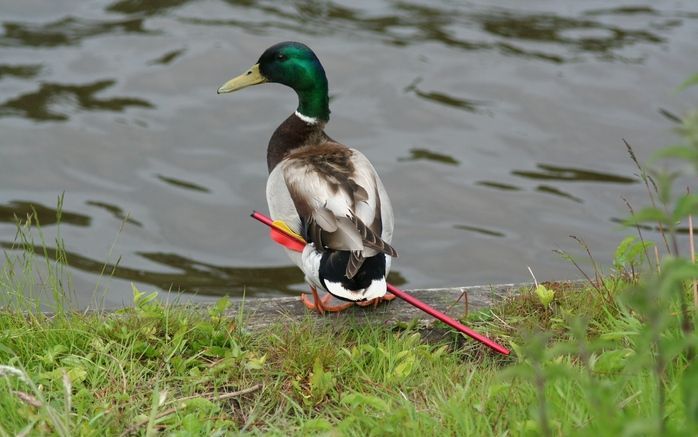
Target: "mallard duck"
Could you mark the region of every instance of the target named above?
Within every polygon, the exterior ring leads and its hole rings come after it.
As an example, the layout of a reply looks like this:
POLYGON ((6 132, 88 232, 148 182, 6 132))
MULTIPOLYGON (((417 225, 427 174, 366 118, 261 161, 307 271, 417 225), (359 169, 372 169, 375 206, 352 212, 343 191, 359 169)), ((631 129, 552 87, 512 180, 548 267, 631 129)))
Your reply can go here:
POLYGON ((283 84, 293 89, 298 95, 298 108, 273 132, 267 148, 267 165, 269 173, 266 194, 270 215, 273 220, 282 222, 307 242, 301 253, 286 249, 287 254, 303 272, 311 290, 313 302, 304 293, 301 298, 306 306, 319 312, 343 310, 354 303, 364 305, 394 298, 386 289, 386 277, 390 269, 392 258, 398 254, 390 244, 393 236, 394 217, 390 201, 381 180, 370 162, 363 154, 332 139, 323 131, 330 118, 327 78, 324 69, 314 52, 306 45, 296 42, 281 42, 265 50, 256 64, 242 74, 228 81, 218 89, 218 93, 228 93, 266 82, 283 84), (350 302, 337 305, 330 305, 331 296, 350 302), (328 294, 320 299, 317 289, 325 290, 328 294))

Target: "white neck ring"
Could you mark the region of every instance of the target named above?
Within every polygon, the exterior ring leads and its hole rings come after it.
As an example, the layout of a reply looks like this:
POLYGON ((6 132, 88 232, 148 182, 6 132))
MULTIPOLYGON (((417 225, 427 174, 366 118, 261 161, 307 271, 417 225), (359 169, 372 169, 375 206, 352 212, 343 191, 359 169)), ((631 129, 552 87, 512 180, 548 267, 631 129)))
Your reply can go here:
POLYGON ((309 124, 313 125, 318 123, 318 119, 316 118, 307 116, 297 111, 295 111, 295 115, 302 120, 308 124, 309 124))

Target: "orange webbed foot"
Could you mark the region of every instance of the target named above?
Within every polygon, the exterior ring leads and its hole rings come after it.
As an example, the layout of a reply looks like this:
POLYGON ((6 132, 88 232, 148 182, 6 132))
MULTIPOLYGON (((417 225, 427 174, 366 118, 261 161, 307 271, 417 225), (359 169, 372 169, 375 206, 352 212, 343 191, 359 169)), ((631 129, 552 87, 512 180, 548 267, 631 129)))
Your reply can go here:
POLYGON ((376 298, 361 302, 357 302, 357 306, 358 305, 362 307, 367 307, 372 305, 375 309, 376 306, 382 302, 388 302, 393 300, 397 297, 393 294, 388 292, 384 296, 376 298))
POLYGON ((301 294, 301 300, 308 309, 316 311, 322 315, 326 312, 339 312, 345 310, 353 305, 353 302, 349 302, 336 305, 330 305, 329 303, 332 297, 329 293, 321 298, 318 295, 317 290, 313 287, 310 288, 313 296, 313 301, 311 302, 305 293, 301 294))

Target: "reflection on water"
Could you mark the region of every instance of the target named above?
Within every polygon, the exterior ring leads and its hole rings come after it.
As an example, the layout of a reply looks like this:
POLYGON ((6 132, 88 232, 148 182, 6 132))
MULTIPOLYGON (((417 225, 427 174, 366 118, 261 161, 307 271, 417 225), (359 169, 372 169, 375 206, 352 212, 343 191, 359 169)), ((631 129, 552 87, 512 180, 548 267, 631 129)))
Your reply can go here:
POLYGON ((117 12, 125 14, 150 15, 154 15, 175 7, 181 6, 189 2, 191 0, 119 0, 109 5, 106 9, 112 12, 117 12))
POLYGON ((592 16, 607 15, 634 15, 638 14, 647 15, 651 15, 655 16, 660 14, 658 11, 650 7, 640 6, 622 6, 620 7, 611 8, 605 9, 598 9, 587 11, 586 15, 592 16))
POLYGON ((159 64, 166 65, 170 63, 185 53, 184 48, 179 50, 175 50, 168 52, 157 58, 149 62, 150 65, 159 64))
POLYGON ((7 46, 52 47, 77 44, 84 39, 105 34, 134 33, 148 33, 143 28, 143 18, 138 18, 115 21, 105 21, 84 19, 72 17, 68 17, 57 21, 42 24, 11 22, 3 22, 4 34, 0 36, 0 47, 7 46))
MULTIPOLYGON (((109 263, 90 258, 75 252, 62 250, 66 255, 61 257, 55 247, 46 247, 24 243, 0 241, 0 248, 8 250, 24 250, 36 254, 44 254, 54 261, 58 261, 78 270, 100 276, 105 276, 148 284, 167 290, 178 291, 216 296, 229 295, 240 296, 243 289, 247 295, 262 295, 269 292, 278 293, 293 294, 305 289, 303 274, 296 266, 272 267, 236 267, 222 266, 195 260, 175 253, 136 251, 137 255, 151 262, 163 266, 165 270, 176 270, 175 273, 126 267, 121 264, 120 260, 115 263, 109 263)), ((30 216, 43 227, 58 224, 89 227, 92 220, 90 216, 68 211, 63 208, 59 211, 36 202, 12 201, 5 204, 0 204, 0 223, 16 223, 25 220, 30 216)), ((107 203, 98 201, 86 201, 87 205, 98 207, 106 210, 121 220, 142 227, 142 224, 125 215, 121 207, 107 203)), ((407 281, 398 271, 392 271, 388 279, 395 285, 402 285, 407 281)))
MULTIPOLYGON (((220 266, 199 262, 176 254, 158 253, 138 253, 143 257, 164 266, 175 268, 178 272, 170 273, 125 267, 118 264, 112 264, 92 259, 74 252, 65 252, 68 265, 79 270, 97 275, 118 278, 152 285, 167 290, 191 292, 204 295, 222 295, 231 294, 240 295, 240 291, 244 290, 251 295, 277 290, 286 294, 292 293, 292 286, 298 287, 304 282, 303 275, 297 267, 240 268, 220 266)), ((45 250, 41 247, 36 246, 27 248, 35 253, 46 253, 51 260, 56 260, 58 254, 55 248, 49 247, 45 250)), ((18 248, 16 244, 0 241, 0 247, 10 250, 18 248)))
POLYGON ((37 121, 64 121, 69 119, 69 115, 63 112, 57 112, 51 108, 56 107, 65 108, 65 106, 72 106, 79 110, 96 111, 104 110, 121 112, 126 108, 132 106, 146 108, 155 108, 152 104, 140 98, 124 97, 117 97, 101 99, 94 95, 114 85, 115 80, 101 80, 87 85, 69 85, 54 83, 42 83, 38 91, 24 94, 0 104, 0 117, 7 116, 15 116, 27 118, 37 121))
POLYGON ((42 68, 41 64, 23 65, 16 65, 0 64, 0 80, 5 76, 23 78, 27 79, 32 78, 39 74, 42 68))
POLYGON ((537 167, 544 171, 533 171, 513 170, 511 174, 525 178, 537 180, 551 180, 564 181, 587 182, 602 182, 607 183, 630 184, 639 182, 633 178, 585 169, 580 169, 568 167, 562 167, 546 164, 538 164, 537 167))
MULTIPOLYGON (((254 2, 230 2, 237 7, 244 4, 244 10, 262 12, 246 20, 232 19, 179 17, 185 23, 215 26, 235 26, 254 33, 268 34, 278 30, 288 30, 307 35, 373 36, 385 43, 403 47, 418 44, 433 42, 461 50, 495 50, 507 55, 558 63, 578 60, 578 54, 587 52, 606 60, 634 61, 617 54, 620 49, 637 44, 660 44, 666 39, 650 30, 596 21, 593 14, 579 18, 550 13, 528 13, 512 12, 502 8, 493 8, 484 14, 466 4, 461 5, 445 2, 429 5, 400 2, 391 3, 389 14, 382 7, 375 10, 331 3, 319 5, 303 1, 286 4, 270 1, 254 2), (531 42, 542 42, 548 46, 564 48, 571 54, 565 55, 558 50, 543 51, 540 47, 531 48, 524 45, 531 42), (454 29, 478 27, 486 37, 472 33, 470 38, 460 37, 454 29)), ((635 10, 619 8, 607 11, 594 11, 600 19, 606 14, 636 14, 635 10)), ((681 23, 668 23, 673 26, 681 23)))
POLYGON ((18 201, 11 201, 4 204, 0 204, 0 223, 17 223, 18 220, 22 221, 31 215, 35 217, 42 226, 47 226, 57 224, 57 217, 60 217, 60 223, 83 227, 91 226, 91 217, 78 213, 67 211, 63 209, 59 213, 56 209, 48 207, 36 202, 18 201))
POLYGON ((142 227, 142 223, 130 217, 130 215, 124 213, 122 208, 118 206, 109 203, 98 201, 90 200, 85 203, 88 205, 97 207, 105 210, 112 214, 114 217, 123 222, 129 223, 137 226, 142 227))
POLYGON ((651 43, 658 44, 665 40, 659 36, 646 30, 624 29, 614 25, 610 25, 588 19, 580 19, 548 14, 537 14, 533 15, 504 13, 499 13, 482 18, 483 27, 487 32, 504 37, 517 40, 539 41, 547 43, 555 43, 570 47, 579 52, 595 52, 613 58, 613 50, 624 46, 642 43, 651 43))
POLYGON ((181 180, 176 178, 168 177, 159 174, 155 176, 160 180, 170 185, 180 188, 207 193, 211 191, 207 188, 188 181, 181 180))
POLYGON ((497 231, 481 227, 469 225, 464 225, 458 224, 460 225, 454 225, 454 228, 457 229, 464 230, 477 233, 483 235, 495 237, 503 237, 507 236, 504 233, 497 231))
POLYGON ((479 181, 475 184, 496 189, 506 191, 520 191, 521 188, 513 185, 494 181, 479 181))
MULTIPOLYGON (((558 188, 548 185, 538 185, 535 189, 536 191, 561 197, 571 200, 578 203, 583 203, 583 200, 558 188)), ((475 184, 504 191, 521 191, 522 189, 514 185, 492 181, 479 181, 475 184)), ((553 179, 555 178, 538 177, 532 179, 553 179)), ((567 179, 558 179, 561 180, 569 180, 567 179)))
POLYGON ((459 161, 452 157, 448 155, 431 151, 427 149, 419 148, 411 148, 410 151, 410 156, 397 159, 400 161, 404 161, 427 160, 437 162, 444 164, 454 165, 458 165, 459 161))
POLYGON ((411 84, 405 88, 405 92, 412 92, 419 97, 429 101, 448 106, 462 109, 469 112, 478 112, 478 108, 486 104, 477 100, 460 99, 440 92, 426 92, 417 88, 417 84, 421 82, 421 78, 418 78, 411 84))
POLYGON ((547 185, 539 185, 536 189, 537 191, 550 194, 569 199, 578 203, 583 203, 583 200, 561 190, 557 188, 547 185))
MULTIPOLYGON (((306 289, 303 273, 295 266, 279 267, 245 267, 241 268, 215 265, 194 260, 177 254, 156 252, 140 252, 139 255, 148 260, 176 270, 178 272, 172 273, 125 267, 117 263, 113 264, 95 260, 73 252, 64 251, 66 257, 61 257, 61 262, 65 259, 70 267, 93 274, 149 284, 167 290, 217 296, 230 295, 241 296, 243 289, 246 295, 263 295, 271 291, 274 293, 295 294, 300 290, 306 289)), ((51 260, 56 261, 58 257, 58 251, 51 247, 28 246, 23 248, 34 253, 45 253, 51 260)), ((405 283, 405 279, 397 272, 391 272, 388 279, 392 284, 399 286, 405 283)), ((16 243, 0 241, 0 247, 9 250, 21 249, 16 243)))
MULTIPOLYGON (((659 233, 664 232, 666 234, 667 230, 665 226, 662 231, 659 226, 644 224, 633 224, 631 228, 638 228, 642 230, 650 231, 659 233)), ((690 228, 685 226, 677 226, 675 229, 676 234, 689 235, 690 231, 690 228)), ((612 217, 610 220, 611 222, 619 224, 624 224, 626 220, 616 217, 612 217)), ((694 226, 693 231, 694 234, 698 234, 698 227, 694 226)))
POLYGON ((683 122, 681 118, 675 114, 665 109, 660 107, 658 110, 659 113, 664 116, 668 120, 678 124, 682 124, 683 122))

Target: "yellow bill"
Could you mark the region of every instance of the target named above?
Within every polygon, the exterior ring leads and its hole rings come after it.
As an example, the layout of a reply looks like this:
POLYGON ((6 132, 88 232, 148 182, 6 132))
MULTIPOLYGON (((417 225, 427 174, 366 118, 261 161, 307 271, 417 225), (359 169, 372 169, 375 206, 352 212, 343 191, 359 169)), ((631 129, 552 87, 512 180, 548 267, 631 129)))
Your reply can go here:
POLYGON ((218 94, 233 92, 250 86, 260 84, 266 82, 267 80, 261 73, 259 70, 259 64, 255 64, 246 72, 230 80, 221 86, 217 91, 218 94))

